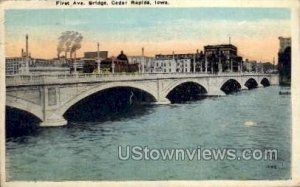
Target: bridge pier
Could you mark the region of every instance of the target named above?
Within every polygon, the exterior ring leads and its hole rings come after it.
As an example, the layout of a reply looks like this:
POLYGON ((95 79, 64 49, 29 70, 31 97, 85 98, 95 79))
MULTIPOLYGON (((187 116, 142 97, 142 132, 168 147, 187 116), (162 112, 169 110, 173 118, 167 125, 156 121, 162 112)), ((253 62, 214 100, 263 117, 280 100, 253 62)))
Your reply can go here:
POLYGON ((219 90, 210 90, 207 94, 207 96, 225 96, 226 95, 223 91, 219 90))
POLYGON ((170 100, 166 98, 162 98, 164 99, 160 99, 156 102, 153 104, 164 105, 171 104, 170 100))
POLYGON ((45 127, 49 127, 62 126, 67 124, 67 120, 65 118, 64 120, 63 114, 61 114, 59 110, 61 106, 60 105, 60 90, 59 86, 43 86, 41 89, 43 104, 43 119, 41 123, 40 122, 40 126, 45 127))
POLYGON ((67 125, 67 120, 63 119, 65 118, 61 116, 57 116, 57 118, 54 118, 48 119, 40 123, 40 126, 43 127, 54 127, 67 125))
POLYGON ((247 88, 244 84, 241 84, 241 90, 248 90, 248 86, 247 88))

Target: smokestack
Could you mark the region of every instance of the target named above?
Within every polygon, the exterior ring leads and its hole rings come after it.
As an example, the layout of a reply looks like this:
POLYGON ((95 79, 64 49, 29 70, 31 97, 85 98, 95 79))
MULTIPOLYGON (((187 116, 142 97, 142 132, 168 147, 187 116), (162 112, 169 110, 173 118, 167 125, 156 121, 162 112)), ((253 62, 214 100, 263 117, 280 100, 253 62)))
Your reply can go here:
POLYGON ((28 52, 28 34, 26 34, 26 56, 27 58, 29 53, 28 52))
POLYGON ((144 58, 144 47, 142 47, 142 55, 144 58))

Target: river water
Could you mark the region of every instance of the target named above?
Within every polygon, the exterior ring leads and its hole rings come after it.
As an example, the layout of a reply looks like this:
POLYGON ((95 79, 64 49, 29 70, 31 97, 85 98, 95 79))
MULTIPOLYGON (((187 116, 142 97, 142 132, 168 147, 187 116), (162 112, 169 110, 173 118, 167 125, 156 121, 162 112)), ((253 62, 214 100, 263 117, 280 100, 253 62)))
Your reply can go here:
POLYGON ((8 180, 49 180, 53 181, 74 180, 180 180, 221 179, 289 179, 291 175, 290 167, 291 163, 291 100, 289 95, 279 95, 280 87, 272 86, 273 87, 262 88, 241 92, 223 97, 210 98, 190 103, 166 105, 157 105, 140 107, 121 115, 116 118, 99 122, 74 122, 64 127, 52 128, 39 128, 33 133, 27 135, 7 138, 6 145, 6 164, 8 180), (143 160, 129 160, 123 161, 118 158, 118 145, 122 146, 131 145, 147 146, 151 148, 195 148, 199 146, 207 148, 233 148, 239 150, 246 148, 256 148, 261 149, 274 148, 278 150, 278 159, 270 161, 262 160, 239 161, 221 160, 216 161, 210 160, 143 160))

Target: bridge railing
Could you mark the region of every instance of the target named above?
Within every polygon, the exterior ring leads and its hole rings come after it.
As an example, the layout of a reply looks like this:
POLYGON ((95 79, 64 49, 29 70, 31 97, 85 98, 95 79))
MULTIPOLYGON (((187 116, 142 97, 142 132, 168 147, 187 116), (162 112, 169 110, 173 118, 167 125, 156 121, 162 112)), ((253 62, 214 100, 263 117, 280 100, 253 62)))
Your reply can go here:
POLYGON ((6 75, 6 86, 28 85, 35 84, 33 85, 40 84, 46 84, 65 83, 88 82, 92 82, 107 81, 130 80, 152 79, 169 78, 182 78, 201 77, 236 76, 250 76, 267 75, 271 74, 249 73, 224 73, 218 74, 202 73, 198 72, 196 73, 145 73, 141 74, 135 73, 126 73, 104 74, 90 74, 86 73, 80 74, 82 73, 76 74, 58 74, 36 75, 32 74, 24 75, 6 75))

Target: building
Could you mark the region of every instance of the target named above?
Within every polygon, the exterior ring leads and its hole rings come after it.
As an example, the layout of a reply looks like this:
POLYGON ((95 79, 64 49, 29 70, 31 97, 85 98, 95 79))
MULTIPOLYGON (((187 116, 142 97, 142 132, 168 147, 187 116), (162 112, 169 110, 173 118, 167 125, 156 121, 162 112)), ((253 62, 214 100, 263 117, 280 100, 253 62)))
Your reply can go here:
MULTIPOLYGON (((75 67, 79 67, 79 72, 88 73, 97 73, 98 69, 97 59, 98 60, 101 62, 101 61, 108 58, 108 51, 100 51, 100 49, 98 54, 98 51, 92 51, 84 52, 84 57, 77 60, 77 66, 75 67), (82 71, 80 68, 82 65, 82 71), (98 56, 99 54, 99 58, 98 56)), ((102 64, 100 62, 100 66, 99 69, 101 69, 102 64)), ((105 70, 103 66, 102 72, 103 71, 105 70)))
POLYGON ((279 37, 279 43, 278 62, 278 70, 280 78, 280 84, 284 84, 289 85, 291 81, 291 39, 290 37, 284 38, 286 37, 279 37))
POLYGON ((177 59, 176 62, 176 72, 189 73, 191 72, 191 59, 187 58, 188 59, 177 59))
POLYGON ((256 71, 256 67, 255 67, 257 63, 255 60, 251 60, 247 59, 243 62, 243 71, 246 72, 254 72, 256 71))
MULTIPOLYGON (((98 51, 94 51, 92 52, 84 52, 84 58, 87 59, 97 59, 98 57, 98 51)), ((99 57, 102 59, 104 59, 108 58, 108 51, 99 51, 99 57)))
POLYGON ((279 53, 283 53, 286 49, 286 48, 291 47, 291 37, 285 37, 287 38, 283 37, 279 37, 279 48, 280 46, 279 51, 279 53))
POLYGON ((175 73, 176 71, 176 61, 172 59, 156 59, 155 62, 154 67, 154 71, 152 72, 159 73, 175 73))
POLYGON ((6 75, 21 74, 54 74, 69 73, 70 71, 69 65, 68 62, 63 59, 60 60, 56 59, 39 59, 28 57, 8 57, 5 59, 6 69, 6 75))
POLYGON ((20 57, 6 57, 5 62, 6 71, 6 75, 21 74, 55 74, 66 73, 70 71, 69 64, 69 62, 65 59, 50 59, 32 58, 30 53, 29 50, 29 44, 28 40, 29 38, 27 34, 26 37, 26 45, 25 52, 22 48, 20 57))
POLYGON ((195 71, 191 68, 194 64, 195 58, 196 58, 196 54, 195 53, 191 53, 175 54, 173 51, 173 54, 161 54, 155 55, 155 63, 156 67, 155 68, 156 70, 154 71, 170 72, 174 73, 175 72, 190 72, 195 71), (163 69, 161 66, 156 66, 160 64, 165 62, 165 65, 163 69), (168 64, 172 63, 174 59, 176 66, 175 64, 173 69, 173 66, 168 64), (189 69, 185 69, 186 66, 189 69))
POLYGON ((150 73, 154 72, 154 64, 155 60, 154 57, 138 56, 128 56, 128 60, 129 64, 138 64, 138 66, 139 72, 150 73))
POLYGON ((154 63, 154 68, 153 72, 158 73, 190 73, 191 71, 191 60, 192 59, 188 58, 195 55, 191 55, 187 54, 186 55, 180 54, 175 55, 175 53, 172 54, 174 55, 156 55, 154 63))
POLYGON ((241 71, 242 63, 242 57, 238 56, 238 52, 237 47, 231 44, 222 44, 218 45, 210 45, 204 46, 204 55, 206 67, 207 71, 212 73, 219 72, 237 72, 241 71))
MULTIPOLYGON (((188 67, 188 71, 183 70, 181 66, 177 72, 207 72, 211 73, 232 72, 238 72, 242 71, 242 66, 243 61, 242 57, 238 56, 238 51, 237 47, 231 44, 221 44, 219 45, 208 45, 204 46, 204 51, 197 50, 196 53, 176 54, 169 54, 165 55, 159 54, 155 56, 156 61, 159 60, 169 60, 173 58, 177 61, 185 59, 182 63, 186 63, 188 67)), ((167 66, 169 62, 166 61, 166 67, 165 69, 161 67, 156 65, 156 71, 164 71, 169 72, 171 68, 167 66)))
POLYGON ((26 65, 26 58, 24 57, 7 57, 5 60, 5 69, 6 75, 19 74, 24 74, 29 73, 29 68, 27 63, 26 65))
MULTIPOLYGON (((122 50, 119 55, 117 57, 111 56, 113 57, 108 57, 104 59, 100 59, 99 62, 99 68, 101 73, 106 73, 125 72, 138 72, 139 70, 138 64, 136 63, 134 63, 130 64, 128 59, 127 54, 126 56, 122 50)), ((98 71, 98 64, 97 59, 88 58, 84 58, 84 63, 83 72, 86 73, 97 73, 98 71)))
POLYGON ((141 53, 141 55, 133 56, 128 56, 128 60, 129 64, 137 64, 138 66, 138 72, 141 73, 150 73, 154 72, 154 65, 155 61, 154 57, 148 57, 144 55, 144 48, 142 48, 141 53))
POLYGON ((86 60, 83 58, 75 58, 77 59, 73 59, 68 61, 69 63, 70 72, 72 73, 76 73, 78 72, 83 73, 84 71, 84 67, 86 60))

